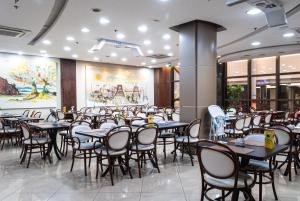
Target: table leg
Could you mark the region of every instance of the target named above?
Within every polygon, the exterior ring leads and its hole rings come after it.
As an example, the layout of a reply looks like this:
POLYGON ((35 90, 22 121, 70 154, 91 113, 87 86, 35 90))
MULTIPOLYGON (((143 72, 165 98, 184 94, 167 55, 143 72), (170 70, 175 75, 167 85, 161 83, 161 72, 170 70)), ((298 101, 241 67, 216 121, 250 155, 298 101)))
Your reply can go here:
POLYGON ((231 201, 238 201, 239 195, 239 190, 234 190, 232 194, 232 196, 231 201))
POLYGON ((51 144, 49 148, 49 154, 51 153, 52 149, 53 148, 56 155, 59 160, 61 160, 61 156, 62 154, 59 150, 58 146, 57 145, 57 130, 53 129, 50 129, 48 132, 50 138, 52 143, 51 144))

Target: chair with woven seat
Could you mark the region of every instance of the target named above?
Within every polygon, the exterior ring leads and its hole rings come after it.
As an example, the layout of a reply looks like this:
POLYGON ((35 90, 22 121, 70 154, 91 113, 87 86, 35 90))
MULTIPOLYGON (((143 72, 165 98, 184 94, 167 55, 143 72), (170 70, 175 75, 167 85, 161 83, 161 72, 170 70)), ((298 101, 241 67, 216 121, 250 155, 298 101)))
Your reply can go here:
POLYGON ((234 124, 234 128, 231 128, 225 129, 225 133, 230 137, 237 138, 243 137, 245 132, 243 131, 244 127, 245 118, 239 118, 241 119, 237 119, 234 124))
POLYGON ((155 168, 157 169, 160 174, 160 170, 158 164, 157 153, 156 148, 156 144, 158 133, 158 128, 157 124, 154 123, 153 127, 146 124, 138 128, 134 135, 132 137, 132 143, 130 147, 131 152, 130 156, 137 161, 138 167, 139 178, 141 178, 141 169, 143 162, 146 162, 146 160, 150 160, 155 168), (135 158, 131 155, 136 155, 136 158, 135 158), (146 155, 148 155, 148 159, 146 159, 146 155))
POLYGON ((20 143, 21 135, 21 131, 18 124, 13 125, 12 127, 10 126, 6 126, 3 119, 1 117, 0 120, 0 139, 1 151, 3 148, 6 140, 9 144, 9 140, 13 145, 13 139, 17 140, 16 141, 16 143, 17 145, 19 141, 20 143), (1 144, 2 142, 2 146, 1 144))
POLYGON ((21 130, 23 135, 22 144, 22 152, 20 157, 21 159, 21 164, 25 161, 27 154, 29 154, 28 159, 27 166, 26 166, 28 169, 31 159, 31 155, 34 153, 40 153, 43 157, 43 159, 45 159, 47 155, 50 163, 51 163, 50 154, 48 150, 49 146, 51 143, 51 141, 49 137, 44 135, 44 134, 39 135, 39 133, 34 132, 25 122, 21 122, 20 125, 21 130))
POLYGON ((252 126, 250 127, 255 128, 260 128, 261 126, 261 116, 259 115, 255 115, 253 118, 252 122, 252 126))
POLYGON ((283 161, 276 160, 277 163, 283 162, 276 168, 280 169, 284 164, 288 164, 287 165, 285 173, 285 177, 287 174, 289 177, 289 181, 291 181, 292 167, 292 163, 294 163, 294 169, 296 176, 297 174, 297 164, 298 160, 299 148, 297 142, 294 137, 291 131, 288 127, 284 126, 274 126, 270 128, 273 129, 275 133, 276 141, 277 144, 282 145, 288 145, 289 147, 287 150, 277 155, 286 157, 286 160, 282 162, 283 161))
POLYGON ((83 159, 84 161, 84 168, 85 176, 87 176, 87 156, 89 160, 89 164, 88 166, 90 167, 92 157, 93 157, 92 153, 95 147, 97 148, 101 147, 101 145, 98 141, 96 144, 92 142, 90 137, 84 136, 76 133, 76 132, 85 131, 89 131, 93 129, 91 129, 91 125, 89 122, 82 121, 78 122, 75 122, 70 125, 69 132, 71 136, 72 142, 73 153, 72 154, 72 162, 70 172, 72 172, 75 160, 75 158, 78 159, 83 159), (86 155, 89 154, 89 156, 86 155))
POLYGON ((256 175, 255 173, 254 179, 249 175, 242 172, 240 168, 238 156, 228 147, 226 145, 211 141, 205 140, 201 140, 198 145, 197 154, 199 162, 202 180, 202 184, 201 201, 204 201, 204 198, 211 201, 216 199, 213 199, 208 196, 208 192, 215 189, 220 190, 222 195, 219 199, 224 201, 226 196, 233 192, 235 193, 234 195, 236 196, 234 200, 238 200, 238 192, 242 192, 247 196, 247 200, 254 200, 251 193, 251 190, 255 183, 256 175))
MULTIPOLYGON (((265 184, 272 184, 272 188, 275 199, 275 200, 279 200, 278 199, 275 186, 274 177, 274 172, 276 168, 273 164, 273 159, 272 159, 265 161, 251 159, 248 164, 244 167, 242 168, 248 172, 253 173, 255 172, 258 176, 258 181, 254 182, 259 185, 259 200, 261 201, 262 199, 262 185, 265 184), (265 181, 262 181, 264 177, 265 181)), ((263 133, 259 134, 257 134, 258 129, 254 129, 253 132, 256 134, 251 134, 245 137, 244 139, 245 143, 250 142, 254 142, 261 143, 263 146, 265 141, 265 136, 263 133)), ((249 132, 249 133, 253 133, 251 132, 253 131, 249 132)))
POLYGON ((127 171, 130 175, 131 180, 132 176, 129 165, 129 144, 130 140, 131 128, 128 126, 118 126, 120 127, 115 127, 108 131, 107 135, 104 137, 103 142, 103 146, 99 147, 96 146, 97 142, 95 142, 95 144, 94 151, 97 157, 96 172, 96 178, 98 178, 99 170, 99 165, 101 169, 102 172, 103 170, 103 166, 107 166, 107 170, 110 174, 111 184, 114 185, 114 183, 113 176, 116 159, 118 161, 118 165, 125 176, 125 171, 122 165, 125 165, 127 171), (108 160, 107 164, 103 164, 105 160, 108 160))
POLYGON ((201 124, 201 119, 197 119, 193 121, 192 121, 186 129, 184 133, 184 135, 179 135, 174 137, 174 155, 173 162, 175 162, 177 154, 176 151, 179 147, 180 145, 182 149, 181 151, 182 153, 182 157, 183 159, 184 152, 187 151, 191 161, 192 166, 194 166, 192 152, 192 146, 196 145, 199 141, 200 132, 201 124))

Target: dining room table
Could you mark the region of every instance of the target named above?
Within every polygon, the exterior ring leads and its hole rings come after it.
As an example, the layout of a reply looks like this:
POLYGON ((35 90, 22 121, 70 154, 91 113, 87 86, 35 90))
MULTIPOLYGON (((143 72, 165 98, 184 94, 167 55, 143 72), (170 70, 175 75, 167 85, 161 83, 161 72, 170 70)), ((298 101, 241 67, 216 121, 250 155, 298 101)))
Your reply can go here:
POLYGON ((105 114, 98 112, 100 113, 95 113, 92 112, 88 113, 84 113, 83 116, 86 117, 90 118, 92 123, 93 127, 94 128, 96 129, 98 125, 97 120, 97 118, 105 117, 109 117, 113 115, 111 114, 105 114))
POLYGON ((0 118, 13 118, 22 117, 22 114, 18 114, 6 113, 2 113, 1 115, 0 113, 0 118))
POLYGON ((34 122, 28 123, 29 126, 40 131, 45 131, 47 132, 49 136, 51 141, 50 146, 48 150, 49 153, 47 154, 50 154, 52 150, 53 149, 56 156, 58 160, 61 160, 61 156, 63 155, 60 151, 57 144, 57 135, 59 130, 67 130, 71 124, 71 123, 63 121, 64 122, 48 122, 44 121, 46 122, 34 122))
MULTIPOLYGON (((268 149, 261 145, 257 144, 246 143, 240 144, 235 143, 232 139, 228 139, 223 141, 218 141, 219 143, 227 145, 241 160, 240 161, 241 167, 244 167, 249 164, 250 159, 258 160, 262 161, 267 160, 272 158, 278 154, 288 149, 289 145, 281 145, 275 144, 273 149, 268 149)), ((235 190, 232 195, 231 200, 234 201, 238 201, 239 191, 235 190)), ((259 201, 262 201, 262 189, 259 189, 259 201)), ((200 143, 196 146, 206 146, 205 143, 200 143)))

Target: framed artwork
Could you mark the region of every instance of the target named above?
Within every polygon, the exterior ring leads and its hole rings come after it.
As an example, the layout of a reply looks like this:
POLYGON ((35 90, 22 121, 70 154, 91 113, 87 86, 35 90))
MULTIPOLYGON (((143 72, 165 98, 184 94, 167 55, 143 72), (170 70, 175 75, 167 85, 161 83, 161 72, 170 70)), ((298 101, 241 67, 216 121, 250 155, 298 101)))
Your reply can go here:
POLYGON ((9 109, 32 108, 55 107, 57 106, 57 86, 56 75, 58 63, 56 60, 52 59, 30 56, 23 56, 8 54, 0 54, 0 64, 1 68, 0 75, 0 105, 1 109, 9 109))
POLYGON ((85 72, 86 74, 86 104, 88 107, 101 106, 110 105, 108 106, 117 105, 125 105, 148 104, 149 100, 148 88, 150 84, 153 84, 153 82, 149 80, 149 69, 127 68, 116 68, 98 67, 86 66, 85 72))

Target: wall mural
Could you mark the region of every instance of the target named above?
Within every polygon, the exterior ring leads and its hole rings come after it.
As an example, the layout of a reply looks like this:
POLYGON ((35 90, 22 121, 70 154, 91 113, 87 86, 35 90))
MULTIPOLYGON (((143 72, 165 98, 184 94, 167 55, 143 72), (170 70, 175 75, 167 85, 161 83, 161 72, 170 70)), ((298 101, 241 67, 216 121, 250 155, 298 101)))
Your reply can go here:
POLYGON ((136 69, 132 68, 124 69, 116 68, 96 67, 86 66, 86 105, 91 107, 95 106, 112 105, 120 105, 143 104, 147 104, 149 100, 148 89, 149 82, 147 77, 148 73, 148 69, 136 69))
POLYGON ((33 108, 50 107, 56 107, 57 102, 56 97, 57 93, 56 82, 56 69, 58 64, 54 60, 46 58, 33 57, 29 56, 22 56, 6 54, 0 54, 0 64, 1 68, 0 75, 0 105, 1 109, 33 108))

